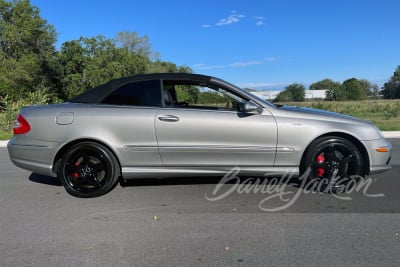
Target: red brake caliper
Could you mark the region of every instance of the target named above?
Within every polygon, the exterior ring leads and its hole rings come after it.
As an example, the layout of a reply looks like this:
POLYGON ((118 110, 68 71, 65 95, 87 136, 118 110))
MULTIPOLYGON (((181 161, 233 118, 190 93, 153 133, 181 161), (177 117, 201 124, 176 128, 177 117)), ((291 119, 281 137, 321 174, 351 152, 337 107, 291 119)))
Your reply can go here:
MULTIPOLYGON (((74 174, 75 178, 78 178, 79 176, 79 175, 76 171, 74 174)), ((77 161, 74 165, 77 167, 79 165, 79 161, 77 161)))
MULTIPOLYGON (((316 160, 318 164, 319 163, 323 163, 325 162, 325 158, 323 154, 322 153, 318 155, 316 160)), ((326 171, 322 168, 317 168, 316 171, 316 175, 319 177, 323 177, 323 176, 325 172, 326 171)))

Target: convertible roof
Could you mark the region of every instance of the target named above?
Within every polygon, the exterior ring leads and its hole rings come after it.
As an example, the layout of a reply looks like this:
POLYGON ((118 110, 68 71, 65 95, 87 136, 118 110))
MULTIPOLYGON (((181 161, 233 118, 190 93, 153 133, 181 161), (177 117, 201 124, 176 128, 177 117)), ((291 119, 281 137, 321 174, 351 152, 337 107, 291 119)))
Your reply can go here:
POLYGON ((162 80, 178 80, 182 81, 187 80, 192 80, 197 81, 201 83, 208 83, 214 77, 203 75, 198 74, 178 73, 159 73, 155 74, 144 74, 138 75, 115 79, 112 80, 107 83, 101 85, 88 90, 81 94, 69 100, 70 102, 87 103, 99 103, 105 98, 113 91, 117 88, 125 84, 139 81, 162 80))

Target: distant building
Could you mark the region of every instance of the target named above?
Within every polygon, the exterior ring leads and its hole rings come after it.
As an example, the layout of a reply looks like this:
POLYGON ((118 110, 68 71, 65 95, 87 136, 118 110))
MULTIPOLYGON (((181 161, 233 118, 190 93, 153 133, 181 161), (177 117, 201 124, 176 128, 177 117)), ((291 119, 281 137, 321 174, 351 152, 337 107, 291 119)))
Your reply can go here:
MULTIPOLYGON (((305 98, 306 100, 321 99, 325 100, 326 98, 326 91, 328 90, 305 90, 305 98)), ((281 91, 252 91, 254 92, 249 92, 263 99, 265 99, 271 101, 275 99, 281 91)))

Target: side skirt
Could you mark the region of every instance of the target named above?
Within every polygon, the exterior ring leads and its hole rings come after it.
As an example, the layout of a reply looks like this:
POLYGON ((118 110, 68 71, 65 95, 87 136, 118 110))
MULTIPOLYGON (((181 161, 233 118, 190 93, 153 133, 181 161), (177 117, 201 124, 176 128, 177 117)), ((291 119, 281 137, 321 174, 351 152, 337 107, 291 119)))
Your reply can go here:
POLYGON ((261 176, 270 177, 286 175, 299 176, 299 168, 291 166, 289 167, 217 167, 122 167, 122 175, 124 179, 160 178, 176 177, 209 176, 223 176, 228 173, 234 171, 234 168, 239 168, 238 176, 261 176))

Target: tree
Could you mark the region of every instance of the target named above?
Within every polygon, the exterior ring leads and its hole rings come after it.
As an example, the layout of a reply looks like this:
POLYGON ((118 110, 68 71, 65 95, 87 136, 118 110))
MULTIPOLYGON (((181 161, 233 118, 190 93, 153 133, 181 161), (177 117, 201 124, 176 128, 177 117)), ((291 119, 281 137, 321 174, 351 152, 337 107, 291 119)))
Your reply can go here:
POLYGON ((274 98, 274 102, 289 102, 293 101, 293 99, 291 95, 290 95, 288 91, 284 90, 280 92, 279 93, 275 99, 274 98))
POLYGON ((329 100, 339 100, 341 96, 340 87, 341 87, 341 83, 339 82, 334 82, 333 80, 326 78, 326 79, 316 82, 310 85, 309 89, 312 90, 327 90, 326 93, 326 99, 329 100))
MULTIPOLYGON (((122 35, 116 36, 125 36, 127 44, 118 46, 115 40, 106 38, 101 35, 89 38, 84 37, 63 43, 60 51, 58 57, 62 71, 61 79, 62 83, 61 90, 58 92, 61 99, 68 99, 88 89, 99 85, 116 78, 146 73, 169 72, 193 72, 188 66, 178 66, 171 62, 167 62, 159 60, 155 61, 151 60, 141 47, 148 42, 147 38, 143 41, 138 43, 139 48, 135 48, 134 40, 129 41, 128 37, 135 38, 135 34, 128 35, 126 32, 122 35)), ((151 48, 146 46, 146 51, 151 51, 151 48)))
POLYGON ((338 100, 342 100, 343 98, 343 93, 341 89, 341 83, 337 82, 336 82, 327 90, 326 95, 326 99, 329 100, 337 101, 338 100))
POLYGON ((361 80, 358 80, 362 96, 361 95, 361 99, 364 99, 372 95, 372 92, 373 86, 368 80, 364 79, 359 79, 361 80))
POLYGON ((400 98, 400 64, 396 69, 393 75, 388 82, 386 82, 382 88, 382 91, 381 91, 385 98, 390 99, 396 99, 400 98))
POLYGON ((157 53, 153 52, 147 35, 142 37, 135 32, 119 32, 113 40, 100 35, 95 37, 83 37, 63 43, 59 52, 55 50, 56 33, 54 27, 41 18, 38 8, 31 5, 29 0, 0 0, 0 99, 6 97, 14 101, 36 91, 50 93, 51 98, 65 100, 88 89, 96 86, 115 78, 145 73, 162 72, 193 72, 191 68, 160 60, 157 53))
POLYGON ((82 37, 78 40, 69 41, 62 44, 61 50, 59 54, 59 60, 63 70, 62 80, 63 88, 60 92, 60 98, 67 99, 88 89, 106 82, 112 79, 146 72, 149 60, 144 56, 131 52, 126 48, 118 48, 112 39, 108 39, 100 35, 95 37, 89 38, 82 37))
POLYGON ((374 99, 379 99, 380 91, 379 93, 379 88, 377 84, 373 84, 375 85, 372 85, 371 97, 374 99))
POLYGON ((297 83, 293 83, 286 87, 285 90, 280 92, 275 100, 275 101, 282 102, 294 101, 297 102, 304 101, 305 97, 305 87, 303 84, 297 83))
POLYGON ((30 4, 29 0, 22 0, 10 1, 0 0, 0 57, 1 61, 0 72, 0 95, 8 95, 15 99, 29 92, 34 91, 38 88, 44 86, 50 89, 55 87, 57 80, 56 76, 57 72, 57 68, 55 60, 55 49, 54 45, 56 38, 56 34, 53 26, 48 24, 46 20, 42 19, 38 8, 30 4))
POLYGON ((368 85, 367 86, 364 79, 364 82, 359 80, 355 78, 351 78, 349 79, 344 81, 341 87, 342 92, 343 96, 342 100, 358 100, 365 99, 366 97, 366 90, 370 91, 369 90, 370 85, 368 81, 368 85), (368 87, 368 89, 365 88, 368 87))
POLYGON ((159 54, 152 51, 151 46, 148 35, 145 35, 141 38, 136 32, 122 31, 124 32, 119 32, 114 39, 117 46, 118 47, 120 47, 127 48, 129 52, 138 54, 151 59, 154 60, 158 60, 159 58, 159 54))
POLYGON ((328 90, 332 88, 337 85, 337 82, 335 82, 332 80, 327 78, 320 81, 314 83, 309 86, 309 89, 312 90, 328 90))

